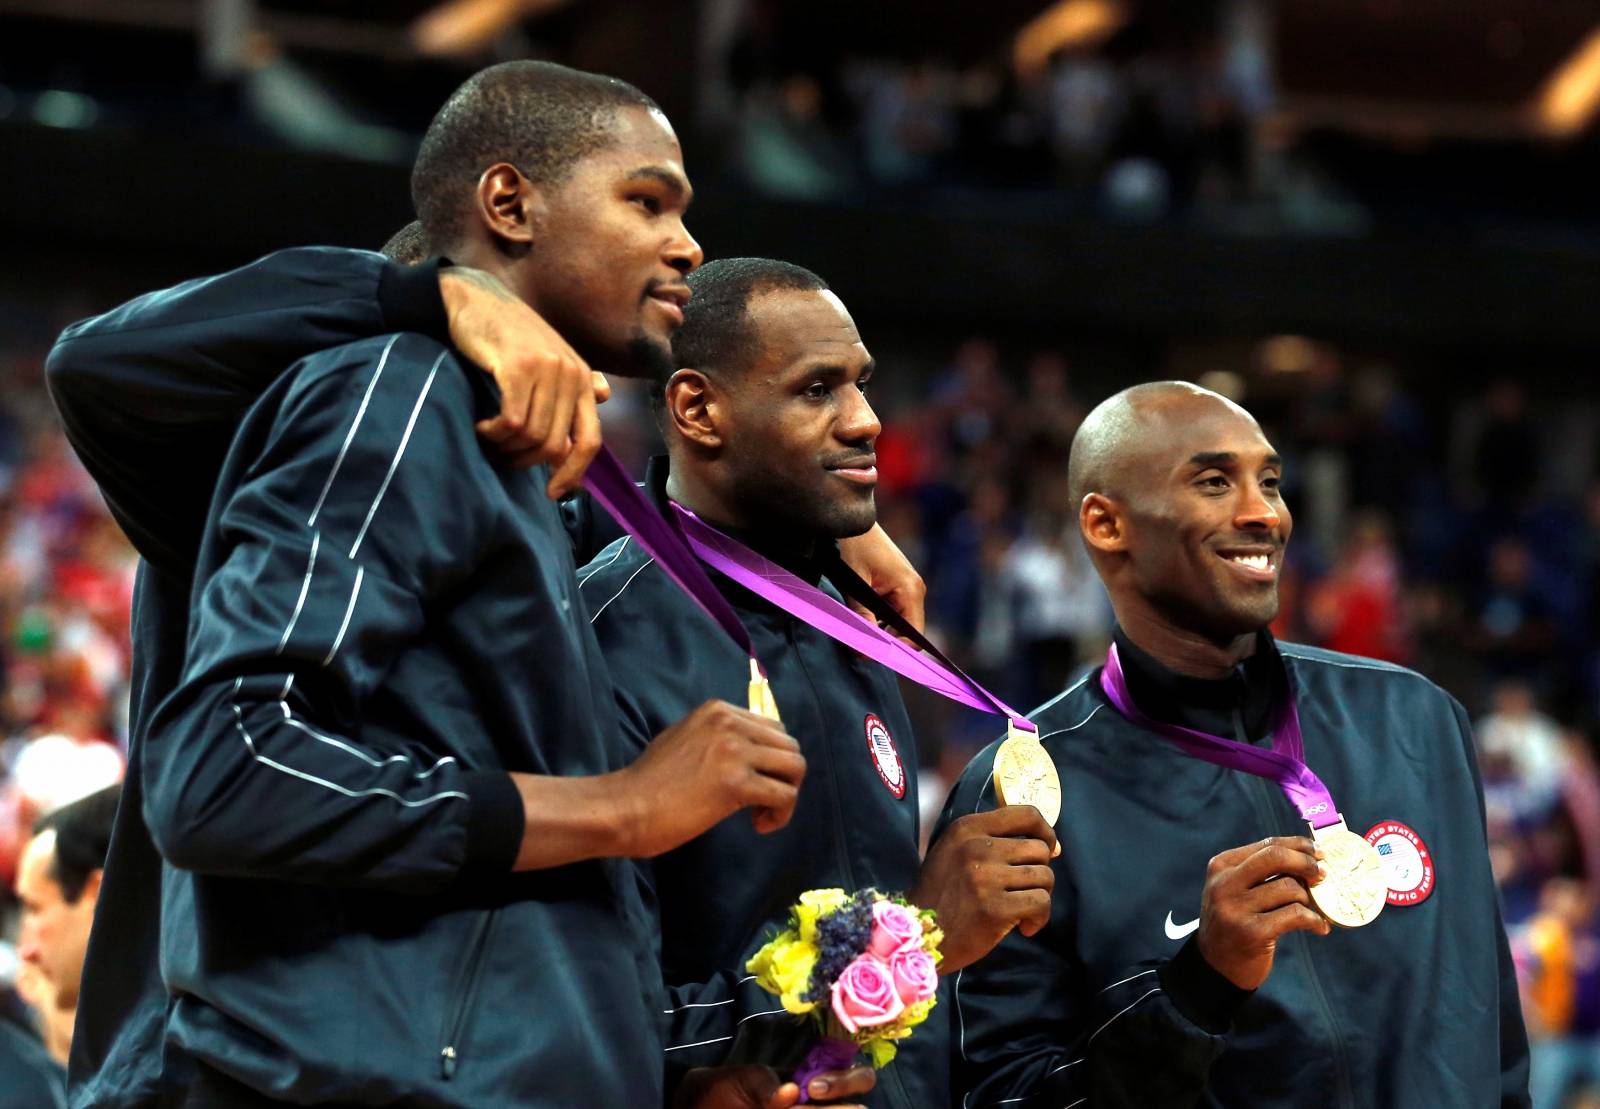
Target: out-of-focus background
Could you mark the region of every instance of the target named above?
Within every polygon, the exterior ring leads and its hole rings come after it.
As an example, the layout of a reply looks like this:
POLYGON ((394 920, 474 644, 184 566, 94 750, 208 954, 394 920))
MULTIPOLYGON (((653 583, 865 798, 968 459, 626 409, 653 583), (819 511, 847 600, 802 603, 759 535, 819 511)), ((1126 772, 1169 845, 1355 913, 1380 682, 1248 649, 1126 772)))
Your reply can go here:
MULTIPOLYGON (((1476 722, 1493 848, 1539 1052, 1540 1105, 1566 1104, 1600 1085, 1600 770, 1600 389, 1600 4, 1592 0, 988 0, 395 0, 0 0, 0 552, 0 877, 6 885, 33 818, 117 777, 124 738, 132 554, 63 440, 41 386, 42 356, 62 325, 148 288, 242 263, 277 246, 314 242, 376 247, 409 219, 408 163, 434 108, 474 68, 511 57, 544 57, 629 78, 657 98, 678 125, 699 195, 690 224, 710 255, 765 254, 812 266, 836 286, 877 358, 882 521, 927 574, 932 634, 1012 704, 1037 704, 1105 647, 1110 612, 1079 546, 1064 484, 1066 449, 1085 410, 1124 384, 1168 376, 1199 381, 1245 403, 1284 453, 1295 526, 1280 635, 1414 666, 1460 698, 1476 722)), ((913 693, 928 814, 994 723, 913 693)), ((638 396, 622 388, 606 414, 610 437, 638 464, 652 437, 638 396)), ((0 945, 0 978, 16 965, 0 945)))

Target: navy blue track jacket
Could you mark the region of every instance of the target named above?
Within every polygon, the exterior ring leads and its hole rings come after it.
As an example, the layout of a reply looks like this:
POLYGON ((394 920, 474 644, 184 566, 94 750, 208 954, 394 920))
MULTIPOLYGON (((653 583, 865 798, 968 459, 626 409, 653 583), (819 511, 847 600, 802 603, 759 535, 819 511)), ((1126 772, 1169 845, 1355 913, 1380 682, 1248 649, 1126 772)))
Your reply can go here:
POLYGON ((655 1026, 639 1002, 660 990, 632 865, 611 859, 515 876, 507 874, 521 836, 521 806, 506 770, 565 775, 598 774, 624 765, 607 671, 581 609, 568 541, 557 510, 544 495, 545 472, 500 469, 477 442, 473 424, 499 408, 488 380, 435 341, 402 333, 313 355, 270 390, 244 423, 220 480, 198 567, 187 658, 178 691, 157 710, 143 748, 146 820, 171 869, 165 877, 163 913, 195 927, 162 931, 162 976, 176 999, 166 1035, 171 1048, 264 1092, 289 1100, 454 1105, 618 1105, 653 1098, 660 1078, 655 1026))
MULTIPOLYGON (((1096 671, 1032 714, 1060 775, 1064 795, 1051 923, 1031 940, 1014 933, 957 978, 955 1067, 965 1109, 1032 1106, 1161 1109, 1178 1106, 1478 1109, 1527 1105, 1527 1042, 1487 853, 1481 793, 1468 723, 1460 704, 1423 677, 1400 667, 1296 645, 1281 644, 1304 730, 1306 760, 1330 789, 1351 830, 1405 852, 1396 824, 1416 836, 1412 864, 1392 902, 1372 925, 1319 937, 1301 931, 1280 939, 1271 975, 1257 992, 1240 991, 1204 962, 1193 939, 1207 863, 1214 854, 1270 836, 1305 835, 1306 829, 1275 783, 1187 757, 1162 738, 1126 721, 1102 694, 1096 671)), ((1136 705, 1159 719, 1263 742, 1262 670, 1276 670, 1272 639, 1263 633, 1263 649, 1231 679, 1244 690, 1231 707, 1160 666, 1133 647, 1122 654, 1136 705)), ((972 761, 940 821, 994 806, 992 745, 972 761)))
MULTIPOLYGON (((767 668, 784 726, 801 745, 808 769, 791 822, 777 833, 757 835, 744 812, 642 867, 659 908, 662 964, 669 991, 665 1053, 669 1091, 690 1067, 749 1061, 785 1066, 796 1062, 816 1036, 812 1026, 785 1013, 775 996, 760 990, 743 968, 750 955, 783 926, 801 891, 825 887, 906 892, 919 871, 916 747, 895 675, 713 572, 752 637, 757 656, 767 668)), ((744 703, 749 665, 741 650, 627 537, 603 550, 580 574, 582 594, 616 683, 623 731, 637 753, 656 735, 709 697, 744 703)), ((868 1105, 921 1109, 947 1105, 948 998, 944 999, 884 1071, 868 1105)), ((766 553, 815 583, 827 563, 793 559, 766 546, 766 553)), ((649 485, 664 506, 665 459, 652 463, 649 485)), ((761 549, 760 537, 739 536, 761 549)))
POLYGON ((68 329, 50 356, 47 379, 69 436, 144 559, 134 605, 134 685, 131 709, 129 771, 99 902, 101 926, 92 934, 73 1050, 73 1105, 133 1106, 179 1101, 190 1075, 181 1054, 162 1047, 170 1000, 157 968, 162 864, 142 819, 144 739, 154 707, 178 682, 189 625, 189 603, 204 520, 224 453, 243 413, 292 361, 312 351, 399 329, 445 337, 447 327, 437 289, 437 266, 400 267, 371 252, 302 247, 269 256, 238 270, 153 293, 68 329))

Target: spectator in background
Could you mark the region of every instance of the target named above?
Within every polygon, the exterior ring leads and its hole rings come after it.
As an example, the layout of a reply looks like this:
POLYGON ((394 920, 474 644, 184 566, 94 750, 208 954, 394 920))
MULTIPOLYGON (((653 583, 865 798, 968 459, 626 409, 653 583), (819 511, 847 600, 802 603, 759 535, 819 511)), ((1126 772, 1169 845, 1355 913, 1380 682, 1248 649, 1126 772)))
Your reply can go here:
POLYGON ((45 986, 38 1003, 47 1032, 46 1043, 61 1066, 66 1063, 81 981, 83 964, 121 787, 112 785, 44 816, 34 827, 34 836, 23 850, 14 890, 23 907, 18 953, 23 962, 37 969, 45 986))
POLYGON ((1562 1109, 1569 1094, 1600 1081, 1600 943, 1595 930, 1595 898, 1584 882, 1568 878, 1551 879, 1542 892, 1538 914, 1527 924, 1514 945, 1518 959, 1531 1051, 1530 1091, 1533 1109, 1562 1109))
POLYGON ((1557 669, 1558 633, 1550 606, 1537 584, 1532 553, 1522 540, 1510 536, 1496 540, 1489 550, 1485 580, 1467 630, 1469 646, 1480 655, 1490 680, 1516 677, 1549 686, 1557 669))
POLYGON ((1018 704, 1034 706, 1065 688, 1070 674, 1092 649, 1108 641, 1112 622, 1109 600, 1079 540, 1076 514, 1064 510, 1066 505, 1056 505, 1037 511, 1003 562, 1002 579, 1012 606, 1016 631, 1013 650, 1019 677, 1018 704))
POLYGON ((1306 620, 1316 642, 1328 649, 1402 664, 1409 663, 1404 610, 1401 603, 1401 565, 1386 518, 1375 512, 1363 512, 1352 522, 1348 536, 1329 573, 1313 588, 1306 620))

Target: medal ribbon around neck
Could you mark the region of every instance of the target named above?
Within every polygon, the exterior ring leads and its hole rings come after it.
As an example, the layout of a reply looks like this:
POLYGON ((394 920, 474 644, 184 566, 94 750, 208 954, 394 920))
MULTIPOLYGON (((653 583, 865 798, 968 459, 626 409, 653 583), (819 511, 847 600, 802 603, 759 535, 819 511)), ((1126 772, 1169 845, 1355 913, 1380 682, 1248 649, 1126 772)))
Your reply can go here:
POLYGON ((1326 786, 1304 762, 1303 736, 1293 693, 1289 692, 1275 722, 1270 750, 1196 730, 1157 721, 1142 713, 1132 701, 1116 645, 1112 643, 1100 678, 1103 691, 1122 715, 1136 725, 1159 734, 1191 757, 1223 767, 1275 780, 1302 817, 1311 825, 1311 835, 1324 853, 1324 878, 1309 890, 1314 905, 1332 924, 1348 928, 1361 927, 1377 918, 1387 899, 1386 883, 1377 851, 1363 838, 1349 831, 1326 786))
POLYGON ((1060 818, 1062 794, 1056 766, 1039 741, 1037 726, 966 674, 836 557, 827 575, 844 592, 921 648, 920 652, 813 585, 699 519, 693 512, 674 502, 673 513, 694 552, 707 564, 768 602, 868 658, 954 701, 1007 719, 1007 737, 996 749, 993 776, 997 798, 1001 804, 1033 805, 1052 828, 1060 818))
MULTIPOLYGON (((1036 726, 958 668, 929 640, 900 617, 886 617, 921 648, 920 652, 860 615, 845 604, 700 519, 693 512, 673 502, 673 513, 691 550, 701 561, 770 603, 845 646, 950 699, 988 713, 1005 716, 1015 730, 1036 733, 1036 726)), ((849 575, 841 575, 840 587, 855 596, 859 591, 850 587, 849 575)), ((875 603, 857 598, 875 610, 882 602, 872 593, 875 603)))
POLYGON ((1292 690, 1286 698, 1275 721, 1270 749, 1155 720, 1137 708, 1129 692, 1116 643, 1111 644, 1101 676, 1101 687, 1118 711, 1132 723, 1161 735, 1189 756, 1228 768, 1275 780, 1301 817, 1316 830, 1336 823, 1341 819, 1328 788, 1304 762, 1303 735, 1292 690))
POLYGON ((776 721, 781 719, 766 675, 755 655, 751 638, 731 604, 711 580, 674 519, 663 516, 635 484, 610 448, 603 445, 585 474, 584 485, 591 495, 609 512, 698 607, 742 649, 750 661, 748 709, 776 721))

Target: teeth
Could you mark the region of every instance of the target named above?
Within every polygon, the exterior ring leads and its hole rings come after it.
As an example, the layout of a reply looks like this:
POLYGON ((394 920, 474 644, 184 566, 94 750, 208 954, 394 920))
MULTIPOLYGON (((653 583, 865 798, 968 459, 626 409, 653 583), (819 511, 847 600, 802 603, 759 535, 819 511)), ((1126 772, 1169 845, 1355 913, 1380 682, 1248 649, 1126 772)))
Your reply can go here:
POLYGON ((1231 560, 1242 565, 1259 570, 1266 570, 1270 568, 1270 557, 1261 553, 1261 555, 1231 556, 1231 560))

